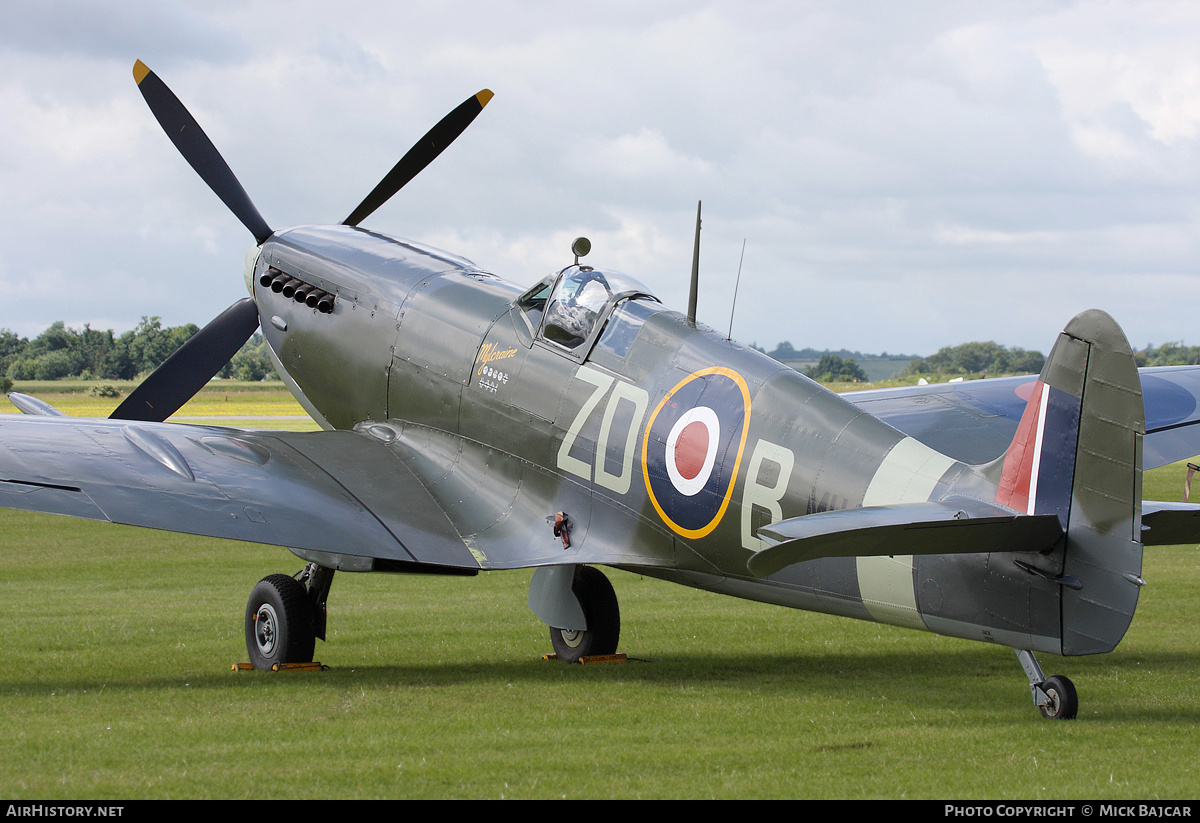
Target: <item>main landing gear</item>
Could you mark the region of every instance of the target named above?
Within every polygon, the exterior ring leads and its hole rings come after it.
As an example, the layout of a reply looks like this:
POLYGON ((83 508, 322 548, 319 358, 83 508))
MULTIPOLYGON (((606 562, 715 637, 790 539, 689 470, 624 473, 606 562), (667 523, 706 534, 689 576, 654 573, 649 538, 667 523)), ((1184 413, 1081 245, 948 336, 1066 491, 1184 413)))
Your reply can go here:
POLYGON ((277 573, 263 578, 252 591, 245 613, 245 636, 250 661, 255 669, 269 669, 278 664, 312 662, 316 638, 325 639, 326 617, 326 602, 334 571, 314 564, 310 564, 295 577, 277 573))
POLYGON ((576 662, 584 657, 616 654, 620 631, 619 605, 611 583, 599 570, 589 566, 578 566, 571 590, 579 602, 587 622, 587 629, 581 630, 550 627, 551 642, 557 659, 567 662, 576 662))
POLYGON ((1078 710, 1078 699, 1073 683, 1064 676, 1057 675, 1045 678, 1032 652, 1027 650, 1016 650, 1017 656, 1028 677, 1034 702, 1045 718, 1067 720, 1076 718, 1078 710))
POLYGON ((616 654, 620 632, 620 618, 618 602, 612 586, 605 576, 595 568, 579 565, 544 566, 536 570, 530 586, 529 607, 549 627, 551 643, 557 659, 566 662, 577 662, 583 658, 616 654))

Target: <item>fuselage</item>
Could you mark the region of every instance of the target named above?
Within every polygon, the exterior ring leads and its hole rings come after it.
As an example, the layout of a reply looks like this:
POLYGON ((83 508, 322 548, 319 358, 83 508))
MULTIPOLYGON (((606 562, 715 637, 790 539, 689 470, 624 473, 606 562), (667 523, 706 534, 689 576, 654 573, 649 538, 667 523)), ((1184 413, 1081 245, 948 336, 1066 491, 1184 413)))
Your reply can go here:
POLYGON ((505 542, 551 536, 544 518, 567 512, 570 547, 547 540, 546 563, 570 562, 576 552, 621 567, 623 556, 641 572, 753 599, 1041 650, 1058 651, 1058 587, 1007 564, 989 564, 987 555, 833 558, 800 563, 762 580, 747 572, 746 561, 763 547, 756 530, 768 523, 833 509, 935 500, 951 491, 992 497, 996 489, 986 474, 920 444, 789 368, 666 309, 637 282, 603 269, 569 266, 527 291, 485 272, 461 257, 355 227, 301 227, 277 233, 262 246, 250 283, 267 341, 283 377, 306 409, 326 428, 349 429, 385 424, 425 443, 425 452, 444 453, 444 506, 461 506, 463 520, 475 516, 466 497, 477 495, 482 519, 463 534, 486 568, 505 568, 505 542), (334 297, 331 312, 320 312, 261 285, 278 271, 334 297), (602 295, 581 330, 552 314, 563 306, 586 303, 585 292, 602 295))

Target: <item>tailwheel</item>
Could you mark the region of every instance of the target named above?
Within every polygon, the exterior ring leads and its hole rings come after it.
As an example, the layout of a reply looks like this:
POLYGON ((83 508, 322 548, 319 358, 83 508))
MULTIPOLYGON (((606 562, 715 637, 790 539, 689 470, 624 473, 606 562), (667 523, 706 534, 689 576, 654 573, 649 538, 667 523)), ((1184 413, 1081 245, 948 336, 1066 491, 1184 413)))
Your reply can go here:
POLYGON ((586 630, 550 628, 551 642, 557 659, 570 663, 577 662, 584 657, 616 654, 620 632, 620 618, 617 598, 610 582, 599 570, 588 566, 579 566, 571 588, 582 609, 588 626, 586 630))
POLYGON ((1045 718, 1059 720, 1075 719, 1078 712, 1078 697, 1073 683, 1065 676, 1055 675, 1046 679, 1031 650, 1014 649, 1021 664, 1027 675, 1034 703, 1045 718))
POLYGON ((292 577, 284 574, 275 574, 264 578, 255 586, 248 602, 245 617, 245 637, 250 660, 255 669, 270 669, 276 664, 312 662, 315 648, 314 616, 312 604, 305 586, 292 577))
POLYGON ((1072 682, 1066 677, 1055 675, 1042 682, 1039 687, 1045 695, 1047 700, 1046 704, 1039 706, 1042 715, 1049 719, 1059 719, 1064 720, 1076 718, 1078 710, 1078 700, 1075 688, 1072 682))

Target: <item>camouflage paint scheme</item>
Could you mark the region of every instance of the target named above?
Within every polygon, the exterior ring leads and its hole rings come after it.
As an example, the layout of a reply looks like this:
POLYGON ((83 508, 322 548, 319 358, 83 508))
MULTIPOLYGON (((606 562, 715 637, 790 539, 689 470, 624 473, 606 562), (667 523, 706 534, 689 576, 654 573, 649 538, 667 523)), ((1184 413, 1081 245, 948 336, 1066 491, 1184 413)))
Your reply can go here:
MULTIPOLYGON (((255 277, 271 266, 338 295, 338 311, 326 317, 255 286, 260 313, 284 321, 263 328, 298 397, 330 427, 356 429, 379 439, 421 480, 482 569, 589 563, 611 565, 748 598, 1056 653, 1073 653, 1075 645, 1063 642, 1062 547, 1005 548, 1054 574, 1041 576, 987 554, 828 557, 791 565, 761 579, 748 569, 748 560, 765 547, 759 528, 806 515, 890 504, 923 503, 953 495, 996 501, 996 481, 987 468, 969 466, 932 450, 777 362, 694 324, 636 291, 614 295, 587 342, 571 350, 543 338, 540 311, 523 307, 521 291, 455 257, 359 229, 328 227, 289 230, 265 244, 255 277), (686 496, 669 481, 665 448, 672 421, 697 405, 713 409, 720 424, 706 486, 686 496), (565 549, 546 523, 557 510, 569 514, 571 545, 565 549)), ((1115 647, 1128 621, 1108 629, 1100 646, 1115 647)), ((568 268, 529 291, 547 290, 574 270, 568 268)), ((1140 573, 1140 555, 1125 571, 1140 573)), ((1132 493, 1134 469, 1126 469, 1132 493)))
POLYGON ((437 125, 342 225, 270 230, 184 107, 140 61, 134 77, 175 145, 257 238, 244 268, 250 297, 233 305, 152 375, 106 420, 67 419, 34 398, 11 396, 26 416, 0 415, 0 506, 285 546, 309 564, 297 578, 264 577, 247 608, 247 645, 258 664, 312 656, 312 636, 324 637, 325 601, 334 571, 465 574, 536 566, 528 604, 570 647, 590 631, 614 651, 619 627, 615 597, 590 566, 607 565, 744 598, 1006 645, 1016 649, 1036 703, 1050 717, 1074 717, 1076 701, 1069 680, 1043 677, 1032 653, 1088 654, 1111 651, 1124 635, 1137 605, 1143 544, 1200 536, 1200 508, 1141 502, 1141 474, 1148 441, 1154 466, 1198 453, 1200 370, 1147 372, 1148 400, 1124 334, 1108 315, 1092 310, 1069 321, 1037 378, 840 397, 787 367, 664 308, 645 286, 625 274, 576 262, 524 291, 452 254, 357 227, 357 223, 435 156, 492 97, 482 91, 437 125), (160 423, 202 384, 259 325, 280 375, 323 432, 250 431, 160 423), (290 624, 306 623, 308 648, 279 650, 290 624))

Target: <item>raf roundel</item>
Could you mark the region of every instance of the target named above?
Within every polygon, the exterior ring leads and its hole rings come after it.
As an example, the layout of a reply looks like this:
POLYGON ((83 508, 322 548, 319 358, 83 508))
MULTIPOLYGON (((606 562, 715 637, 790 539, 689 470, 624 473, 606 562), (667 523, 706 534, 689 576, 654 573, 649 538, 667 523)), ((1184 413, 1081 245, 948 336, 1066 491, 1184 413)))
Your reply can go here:
POLYGON ((672 428, 666 443, 665 464, 668 475, 676 491, 685 496, 694 496, 703 489, 713 470, 720 436, 720 421, 715 411, 707 406, 698 406, 682 414, 672 428))
POLYGON ((728 505, 745 445, 750 408, 749 391, 743 378, 731 369, 715 367, 692 373, 669 391, 651 415, 643 441, 642 468, 648 494, 656 510, 668 526, 682 536, 697 538, 707 535, 718 525, 728 505))

